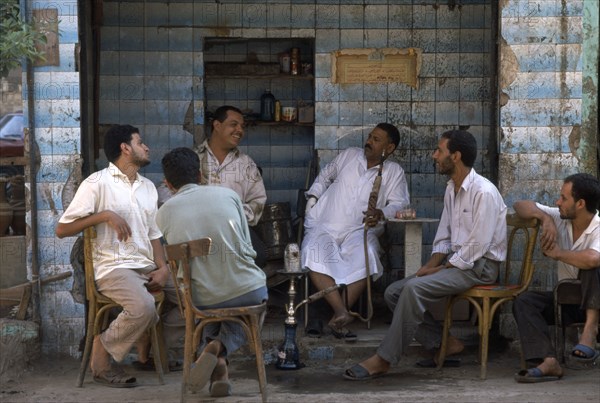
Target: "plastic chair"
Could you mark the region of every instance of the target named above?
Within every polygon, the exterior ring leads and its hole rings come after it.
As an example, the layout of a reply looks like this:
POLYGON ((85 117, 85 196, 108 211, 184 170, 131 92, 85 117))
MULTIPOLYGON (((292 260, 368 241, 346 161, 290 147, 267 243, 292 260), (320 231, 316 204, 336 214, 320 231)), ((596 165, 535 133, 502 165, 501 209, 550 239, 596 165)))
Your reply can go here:
POLYGON ((190 259, 208 256, 212 242, 211 238, 203 238, 173 245, 165 245, 165 249, 172 273, 177 273, 178 265, 182 270, 183 279, 178 279, 178 288, 182 290, 186 324, 184 351, 184 362, 181 392, 181 401, 184 401, 190 374, 191 364, 195 360, 197 345, 198 347, 204 326, 209 323, 228 321, 241 325, 256 356, 256 363, 260 390, 263 402, 267 402, 267 384, 260 331, 263 318, 266 313, 266 302, 260 305, 229 308, 208 309, 200 310, 194 305, 192 297, 190 259))
POLYGON ((510 228, 508 240, 507 259, 505 265, 504 282, 490 285, 476 286, 462 293, 449 298, 447 303, 442 340, 437 368, 441 369, 445 360, 449 329, 452 323, 452 308, 455 302, 460 299, 467 299, 475 308, 478 315, 478 332, 480 336, 479 347, 479 357, 481 365, 480 379, 486 379, 487 369, 489 334, 495 312, 504 303, 512 300, 528 288, 533 277, 534 269, 532 260, 539 229, 539 221, 535 219, 524 220, 515 214, 508 214, 506 220, 510 228), (520 269, 517 273, 518 282, 511 282, 511 262, 520 260, 513 255, 514 250, 523 252, 520 269), (521 232, 525 235, 524 246, 520 238, 516 236, 521 232))
MULTIPOLYGON (((94 262, 92 239, 96 239, 96 231, 94 227, 89 227, 84 230, 84 254, 85 258, 84 263, 86 297, 88 304, 88 308, 87 327, 85 339, 85 345, 77 382, 77 387, 82 387, 86 371, 89 364, 93 340, 94 336, 98 335, 107 327, 110 311, 114 308, 122 308, 119 304, 99 293, 96 287, 93 262, 94 262)), ((164 384, 164 373, 163 360, 166 354, 159 337, 160 332, 159 330, 160 322, 150 328, 152 351, 156 370, 160 385, 164 384)), ((164 298, 164 293, 162 292, 153 294, 155 298, 158 313, 160 314, 164 298)))

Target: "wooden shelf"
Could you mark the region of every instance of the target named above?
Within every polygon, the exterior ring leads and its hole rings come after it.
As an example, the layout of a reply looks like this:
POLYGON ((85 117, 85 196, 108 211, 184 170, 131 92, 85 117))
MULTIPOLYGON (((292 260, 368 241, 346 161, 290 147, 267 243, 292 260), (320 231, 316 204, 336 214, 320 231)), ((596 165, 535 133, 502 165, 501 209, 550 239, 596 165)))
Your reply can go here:
POLYGON ((246 126, 291 126, 310 127, 314 127, 314 122, 308 123, 291 122, 283 121, 270 121, 250 120, 245 120, 246 126))
POLYGON ((281 79, 304 80, 314 80, 314 75, 295 75, 285 74, 263 75, 239 75, 217 74, 206 74, 204 79, 216 79, 214 78, 223 79, 281 79))
POLYGON ((28 165, 29 161, 28 157, 20 156, 16 157, 0 157, 0 166, 22 165, 28 165))

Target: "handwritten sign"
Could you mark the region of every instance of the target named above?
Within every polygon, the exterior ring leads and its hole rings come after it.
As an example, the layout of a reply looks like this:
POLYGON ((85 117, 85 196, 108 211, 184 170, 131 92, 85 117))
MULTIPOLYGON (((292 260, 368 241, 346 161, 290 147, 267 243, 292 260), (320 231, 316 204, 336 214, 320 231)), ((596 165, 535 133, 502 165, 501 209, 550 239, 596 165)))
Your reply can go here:
POLYGON ((378 83, 399 82, 418 88, 418 77, 421 66, 421 50, 416 48, 400 49, 384 48, 386 49, 347 49, 334 52, 335 61, 332 65, 332 77, 334 83, 378 83))

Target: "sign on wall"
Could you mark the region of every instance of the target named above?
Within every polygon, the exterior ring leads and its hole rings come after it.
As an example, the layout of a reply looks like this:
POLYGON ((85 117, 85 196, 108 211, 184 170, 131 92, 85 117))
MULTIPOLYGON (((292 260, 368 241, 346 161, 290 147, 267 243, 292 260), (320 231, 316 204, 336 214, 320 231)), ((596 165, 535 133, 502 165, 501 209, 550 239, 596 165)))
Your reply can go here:
POLYGON ((398 49, 394 48, 368 49, 356 48, 358 49, 344 49, 333 52, 332 77, 333 82, 342 84, 351 83, 377 83, 400 82, 418 89, 418 76, 420 71, 422 50, 417 48, 398 49))

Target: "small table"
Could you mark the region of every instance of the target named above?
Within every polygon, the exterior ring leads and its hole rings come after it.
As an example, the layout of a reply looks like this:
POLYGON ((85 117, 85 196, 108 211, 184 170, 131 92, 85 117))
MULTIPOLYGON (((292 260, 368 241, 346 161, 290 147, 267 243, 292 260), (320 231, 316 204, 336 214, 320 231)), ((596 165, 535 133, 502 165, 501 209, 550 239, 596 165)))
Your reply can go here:
POLYGON ((405 237, 404 245, 405 267, 405 278, 416 273, 422 265, 422 224, 439 222, 439 219, 431 218, 422 218, 404 219, 390 218, 386 220, 390 223, 404 223, 405 227, 404 231, 405 237))

